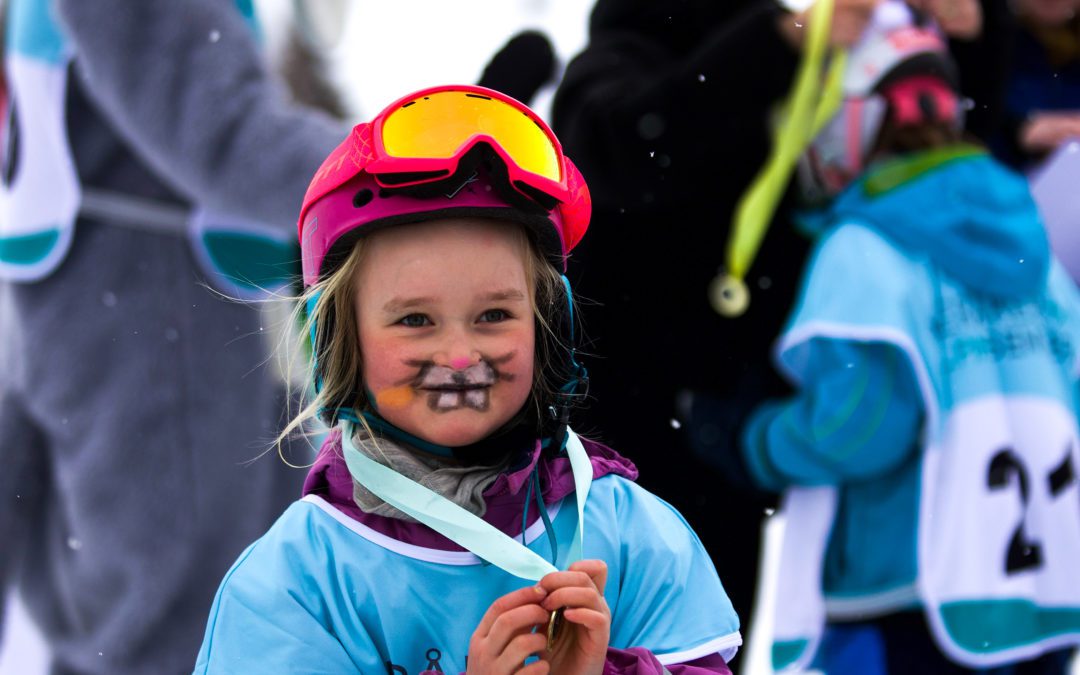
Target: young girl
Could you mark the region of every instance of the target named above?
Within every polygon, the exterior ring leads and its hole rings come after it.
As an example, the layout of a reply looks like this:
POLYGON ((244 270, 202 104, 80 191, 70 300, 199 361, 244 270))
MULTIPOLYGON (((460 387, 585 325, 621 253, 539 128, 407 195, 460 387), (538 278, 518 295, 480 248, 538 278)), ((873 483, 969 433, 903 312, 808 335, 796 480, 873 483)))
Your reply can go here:
POLYGON ((590 201, 585 184, 544 122, 522 104, 489 89, 454 85, 416 92, 391 105, 369 124, 362 124, 326 159, 306 194, 299 226, 318 395, 292 427, 317 413, 332 429, 308 477, 304 498, 288 509, 270 531, 246 551, 223 581, 212 610, 195 672, 532 673, 729 673, 726 663, 740 643, 737 620, 706 552, 677 511, 634 484, 634 465, 602 445, 578 437, 567 426, 570 404, 584 393, 584 371, 575 360, 573 301, 561 269, 588 224, 590 201))
POLYGON ((820 668, 831 675, 926 672, 1065 673, 1068 647, 1080 643, 1080 511, 1077 492, 1077 377, 1080 352, 1080 298, 1050 254, 1039 216, 1023 179, 994 162, 982 149, 959 143, 959 106, 951 62, 934 30, 916 24, 901 3, 883 3, 862 43, 848 55, 844 105, 810 147, 804 173, 832 201, 806 222, 817 238, 796 308, 778 345, 778 363, 796 387, 795 396, 759 407, 746 428, 743 451, 752 475, 761 486, 785 492, 786 536, 782 547, 773 659, 776 668, 809 662, 817 648, 820 668))

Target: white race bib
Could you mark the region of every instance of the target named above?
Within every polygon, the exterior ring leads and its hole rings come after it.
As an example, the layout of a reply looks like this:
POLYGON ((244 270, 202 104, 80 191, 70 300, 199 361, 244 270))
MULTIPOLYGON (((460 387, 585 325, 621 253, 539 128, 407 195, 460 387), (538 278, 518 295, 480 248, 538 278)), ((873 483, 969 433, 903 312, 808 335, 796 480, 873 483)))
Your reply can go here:
POLYGON ((74 165, 68 147, 64 101, 68 79, 67 62, 52 63, 15 53, 8 56, 6 63, 14 111, 13 138, 8 138, 4 185, 0 192, 0 277, 17 281, 33 281, 44 277, 56 267, 70 246, 75 218, 78 211, 80 189, 74 165))
POLYGON ((803 670, 808 667, 816 652, 822 636, 825 622, 825 606, 822 591, 822 578, 826 547, 837 508, 837 489, 830 486, 817 487, 794 487, 785 491, 780 512, 787 520, 780 546, 780 558, 773 607, 758 610, 770 612, 774 622, 771 660, 774 670, 803 670))
POLYGON ((928 449, 924 459, 919 544, 921 591, 939 645, 952 658, 971 667, 987 667, 1028 658, 1058 647, 1080 643, 1080 489, 1077 474, 1080 464, 1076 425, 1072 412, 1051 398, 992 395, 964 403, 949 411, 939 443, 928 449))

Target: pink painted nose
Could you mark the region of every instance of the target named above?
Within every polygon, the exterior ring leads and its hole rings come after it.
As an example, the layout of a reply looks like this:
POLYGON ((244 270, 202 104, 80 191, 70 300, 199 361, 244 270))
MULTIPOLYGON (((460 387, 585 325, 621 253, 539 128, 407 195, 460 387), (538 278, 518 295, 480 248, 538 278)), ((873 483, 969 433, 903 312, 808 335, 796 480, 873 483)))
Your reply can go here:
POLYGON ((461 340, 447 346, 448 348, 432 355, 432 360, 435 365, 451 368, 456 371, 461 371, 481 362, 483 358, 479 351, 472 349, 466 341, 461 340))

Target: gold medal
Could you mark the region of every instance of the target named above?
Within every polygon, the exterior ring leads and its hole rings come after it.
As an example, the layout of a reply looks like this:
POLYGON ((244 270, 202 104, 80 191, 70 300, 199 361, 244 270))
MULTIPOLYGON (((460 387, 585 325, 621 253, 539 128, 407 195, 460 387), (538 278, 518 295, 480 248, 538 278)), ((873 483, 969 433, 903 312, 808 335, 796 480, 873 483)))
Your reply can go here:
POLYGON ((560 608, 551 612, 547 629, 547 651, 552 652, 561 631, 564 621, 563 614, 564 608, 560 608))
POLYGON ((714 310, 725 318, 736 318, 745 313, 750 302, 749 290, 743 281, 731 275, 722 274, 715 277, 710 284, 708 291, 710 302, 714 310))

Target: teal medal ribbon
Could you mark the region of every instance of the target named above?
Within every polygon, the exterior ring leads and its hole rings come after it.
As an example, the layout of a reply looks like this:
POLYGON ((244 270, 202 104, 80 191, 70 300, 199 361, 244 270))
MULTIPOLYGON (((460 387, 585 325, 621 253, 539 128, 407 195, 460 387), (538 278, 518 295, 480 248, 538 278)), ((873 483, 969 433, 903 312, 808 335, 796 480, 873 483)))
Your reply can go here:
MULTIPOLYGON (((357 449, 351 440, 356 426, 346 420, 343 424, 342 448, 349 471, 354 479, 385 502, 434 530, 482 559, 519 578, 535 581, 552 572, 558 571, 557 567, 518 541, 444 497, 368 457, 357 449)), ((592 464, 578 436, 568 428, 566 447, 574 478, 578 518, 573 540, 566 564, 582 559, 584 508, 592 480, 592 464)))

